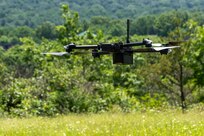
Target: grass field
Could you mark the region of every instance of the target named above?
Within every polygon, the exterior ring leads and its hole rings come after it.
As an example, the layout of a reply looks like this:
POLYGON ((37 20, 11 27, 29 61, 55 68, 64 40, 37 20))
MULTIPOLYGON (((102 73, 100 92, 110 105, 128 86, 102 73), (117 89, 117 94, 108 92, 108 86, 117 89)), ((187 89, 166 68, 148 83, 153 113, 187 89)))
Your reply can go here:
POLYGON ((102 136, 100 135, 109 136, 113 135, 120 136, 148 136, 146 135, 155 136, 204 136, 204 112, 197 112, 193 111, 183 114, 177 111, 162 112, 128 113, 113 113, 91 114, 73 114, 65 116, 60 116, 52 118, 43 117, 21 118, 14 118, 10 119, 6 118, 0 118, 0 135, 5 136, 67 136, 73 136, 82 135, 93 136, 91 135, 102 136))

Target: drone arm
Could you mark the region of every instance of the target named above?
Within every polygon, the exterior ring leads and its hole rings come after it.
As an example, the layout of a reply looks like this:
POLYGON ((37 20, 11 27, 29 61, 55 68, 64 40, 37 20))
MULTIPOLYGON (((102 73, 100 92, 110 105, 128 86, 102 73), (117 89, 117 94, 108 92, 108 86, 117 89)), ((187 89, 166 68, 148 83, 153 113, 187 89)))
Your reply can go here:
POLYGON ((77 45, 72 49, 98 49, 98 45, 77 45))
POLYGON ((141 42, 127 43, 124 44, 123 47, 129 47, 136 46, 140 46, 145 45, 147 47, 152 47, 152 41, 148 39, 143 39, 143 41, 141 42))
POLYGON ((73 44, 70 44, 66 46, 63 47, 65 48, 67 52, 72 52, 73 49, 97 49, 100 47, 97 45, 76 45, 72 43, 73 44))
POLYGON ((126 43, 122 46, 124 47, 128 47, 137 46, 141 46, 146 44, 142 42, 134 42, 132 43, 126 43))
POLYGON ((152 52, 161 52, 156 50, 155 50, 151 48, 147 48, 149 49, 136 49, 132 50, 132 52, 141 53, 147 52, 145 53, 152 52))

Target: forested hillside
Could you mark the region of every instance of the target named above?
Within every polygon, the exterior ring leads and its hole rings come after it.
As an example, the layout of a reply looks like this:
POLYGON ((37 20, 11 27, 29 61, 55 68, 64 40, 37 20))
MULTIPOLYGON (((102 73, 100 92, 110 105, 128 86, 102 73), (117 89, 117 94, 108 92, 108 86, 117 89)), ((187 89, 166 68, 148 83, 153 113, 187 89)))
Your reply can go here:
POLYGON ((140 16, 162 13, 171 10, 181 10, 196 11, 203 10, 204 4, 203 0, 197 0, 193 1, 189 0, 159 0, 155 1, 149 0, 94 0, 83 1, 77 0, 42 0, 44 1, 38 0, 2 0, 0 3, 0 25, 3 26, 13 25, 16 26, 21 26, 25 25, 27 26, 34 27, 46 21, 52 22, 56 24, 62 23, 62 19, 60 17, 60 10, 59 8, 61 4, 65 3, 69 4, 71 9, 75 11, 79 12, 80 18, 82 20, 90 18, 94 16, 107 16, 113 18, 130 18, 135 19, 140 16))

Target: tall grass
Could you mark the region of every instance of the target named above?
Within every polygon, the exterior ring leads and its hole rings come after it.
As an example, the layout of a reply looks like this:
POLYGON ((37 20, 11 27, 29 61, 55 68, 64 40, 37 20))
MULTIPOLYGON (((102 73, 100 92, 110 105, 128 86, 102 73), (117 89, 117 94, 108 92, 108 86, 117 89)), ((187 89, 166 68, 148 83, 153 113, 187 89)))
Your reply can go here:
POLYGON ((204 136, 204 112, 190 112, 183 114, 177 111, 165 112, 157 112, 153 112, 137 113, 113 113, 91 114, 75 114, 64 116, 60 116, 53 118, 42 117, 24 118, 14 118, 10 119, 0 118, 0 135, 7 136, 53 136, 57 135, 62 136, 70 136, 85 135, 90 136, 94 135, 99 136, 104 135, 108 136, 112 135, 121 136, 143 136, 147 135, 160 136, 187 136, 191 135, 198 136, 204 136))

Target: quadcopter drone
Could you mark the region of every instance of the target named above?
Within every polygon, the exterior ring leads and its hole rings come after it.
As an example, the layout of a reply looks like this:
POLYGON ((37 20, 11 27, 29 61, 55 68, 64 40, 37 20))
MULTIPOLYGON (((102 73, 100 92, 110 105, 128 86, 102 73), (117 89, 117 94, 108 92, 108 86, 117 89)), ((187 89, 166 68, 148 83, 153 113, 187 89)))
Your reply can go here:
POLYGON ((99 58, 101 55, 112 54, 113 62, 113 64, 133 64, 133 53, 142 53, 159 52, 161 55, 170 53, 173 48, 179 48, 179 46, 174 46, 176 45, 180 43, 181 42, 170 42, 166 44, 156 43, 154 44, 151 40, 147 39, 143 39, 143 41, 141 42, 130 42, 129 37, 129 20, 127 20, 127 36, 126 43, 119 42, 117 43, 101 43, 97 45, 77 45, 73 43, 70 44, 65 46, 64 47, 66 51, 67 52, 60 52, 42 53, 44 54, 48 54, 57 56, 61 56, 75 54, 81 54, 74 51, 77 50, 82 50, 80 49, 87 50, 92 50, 92 56, 95 58, 99 58), (135 46, 145 46, 145 48, 134 49, 133 47, 137 47, 135 46))

